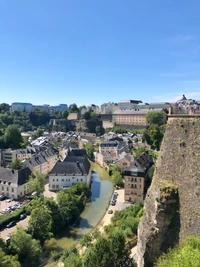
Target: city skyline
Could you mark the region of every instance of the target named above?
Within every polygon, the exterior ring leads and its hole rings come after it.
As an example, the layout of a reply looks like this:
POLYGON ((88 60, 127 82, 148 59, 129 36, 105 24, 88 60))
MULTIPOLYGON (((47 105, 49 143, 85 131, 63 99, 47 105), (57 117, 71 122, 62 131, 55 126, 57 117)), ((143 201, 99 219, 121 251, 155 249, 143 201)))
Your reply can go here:
POLYGON ((98 2, 90 0, 80 1, 49 0, 11 1, 1 0, 0 5, 0 84, 1 102, 11 103, 16 102, 29 102, 39 105, 47 104, 52 105, 57 105, 61 103, 84 105, 94 104, 99 105, 111 101, 118 103, 122 99, 137 99, 146 102, 154 102, 165 101, 174 102, 179 99, 184 93, 187 98, 200 99, 200 47, 199 43, 200 39, 199 31, 200 21, 198 12, 200 5, 199 1, 194 0, 192 5, 186 1, 175 1, 170 0, 165 3, 157 0, 137 2, 129 0, 125 2, 113 0, 108 1, 104 0, 98 2))

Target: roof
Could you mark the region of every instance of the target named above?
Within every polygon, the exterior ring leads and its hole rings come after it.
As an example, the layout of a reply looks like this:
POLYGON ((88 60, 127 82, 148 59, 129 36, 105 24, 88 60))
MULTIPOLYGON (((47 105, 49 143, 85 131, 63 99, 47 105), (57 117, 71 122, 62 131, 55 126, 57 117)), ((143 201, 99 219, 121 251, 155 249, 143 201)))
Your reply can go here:
POLYGON ((100 144, 101 147, 108 146, 118 146, 118 142, 116 141, 105 141, 100 144))
POLYGON ((141 174, 141 172, 144 176, 145 175, 149 168, 152 166, 153 162, 153 161, 151 157, 146 150, 146 152, 145 152, 132 163, 130 167, 125 169, 125 176, 127 172, 130 173, 128 172, 133 172, 137 173, 137 175, 141 174))
POLYGON ((145 115, 154 110, 155 111, 162 111, 162 109, 160 108, 156 109, 139 109, 123 110, 116 110, 114 113, 113 111, 113 115, 130 115, 128 114, 133 115, 145 115))
POLYGON ((86 156, 86 150, 84 149, 72 148, 74 149, 70 149, 69 154, 69 156, 78 156, 82 157, 86 156))
POLYGON ((140 100, 122 100, 118 103, 136 103, 134 104, 142 103, 142 101, 140 100))
POLYGON ((7 168, 0 168, 0 184, 10 185, 12 186, 17 185, 19 186, 24 184, 29 181, 29 177, 31 174, 31 170, 27 167, 24 168, 20 170, 15 170, 7 168))
POLYGON ((80 175, 88 175, 89 173, 91 164, 90 163, 87 158, 87 157, 68 156, 67 156, 63 162, 59 161, 57 162, 52 170, 49 175, 50 176, 59 174, 60 175, 75 175, 73 176, 80 175))

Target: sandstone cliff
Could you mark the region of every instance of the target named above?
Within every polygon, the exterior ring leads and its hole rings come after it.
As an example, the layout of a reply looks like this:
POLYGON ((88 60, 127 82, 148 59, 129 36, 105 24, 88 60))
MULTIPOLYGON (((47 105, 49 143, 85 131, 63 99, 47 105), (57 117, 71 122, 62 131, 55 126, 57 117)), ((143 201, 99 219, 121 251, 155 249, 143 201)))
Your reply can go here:
POLYGON ((149 188, 145 202, 145 214, 140 222, 138 230, 138 267, 151 267, 158 257, 170 247, 183 240, 190 234, 196 235, 199 231, 200 223, 200 139, 200 118, 195 117, 189 118, 169 118, 166 131, 157 163, 151 187, 149 188))

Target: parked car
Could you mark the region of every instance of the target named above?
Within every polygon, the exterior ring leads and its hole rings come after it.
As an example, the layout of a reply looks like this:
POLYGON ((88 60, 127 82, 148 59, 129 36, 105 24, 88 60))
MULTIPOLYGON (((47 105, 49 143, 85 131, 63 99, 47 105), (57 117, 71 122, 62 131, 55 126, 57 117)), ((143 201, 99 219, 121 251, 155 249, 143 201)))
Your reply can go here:
POLYGON ((16 225, 16 221, 12 221, 5 227, 10 228, 16 225))
POLYGON ((22 206, 18 203, 13 205, 16 209, 17 209, 21 207, 22 206))
POLYGON ((108 214, 112 214, 113 212, 113 210, 112 209, 108 209, 108 214))
POLYGON ((20 215, 20 220, 22 220, 26 218, 28 216, 24 213, 20 215))
POLYGON ((115 201, 111 201, 111 205, 113 206, 117 203, 115 201))
POLYGON ((14 200, 10 198, 11 199, 6 199, 5 202, 9 203, 14 200))
POLYGON ((9 206, 9 209, 13 210, 12 211, 16 210, 16 208, 13 204, 13 206, 9 206))
POLYGON ((118 192, 116 191, 114 191, 114 195, 117 197, 118 196, 118 192))
POLYGON ((2 195, 0 195, 0 201, 2 201, 6 199, 6 196, 2 195))

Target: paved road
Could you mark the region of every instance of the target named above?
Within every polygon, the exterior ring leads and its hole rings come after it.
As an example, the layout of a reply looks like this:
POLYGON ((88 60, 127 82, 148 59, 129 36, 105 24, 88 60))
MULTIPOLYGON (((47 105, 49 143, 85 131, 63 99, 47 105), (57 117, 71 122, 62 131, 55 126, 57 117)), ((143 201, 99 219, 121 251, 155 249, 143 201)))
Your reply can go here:
MULTIPOLYGON (((15 231, 16 233, 16 227, 18 226, 14 226, 14 227, 4 229, 4 230, 0 232, 1 239, 2 237, 4 240, 9 236, 13 234, 15 231)), ((26 218, 25 219, 18 222, 17 225, 19 225, 24 228, 26 228, 28 224, 28 222, 30 218, 30 216, 26 216, 28 217, 26 218)))

